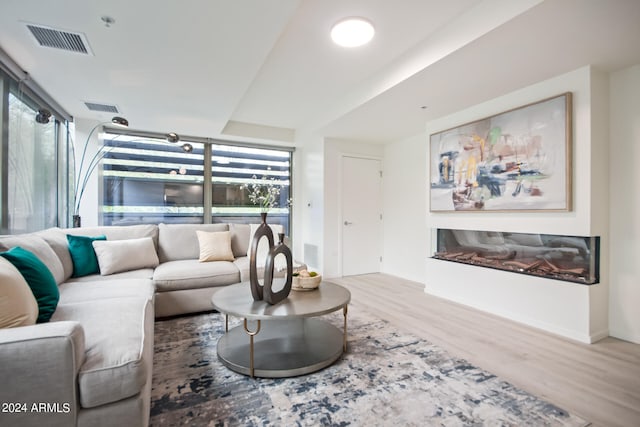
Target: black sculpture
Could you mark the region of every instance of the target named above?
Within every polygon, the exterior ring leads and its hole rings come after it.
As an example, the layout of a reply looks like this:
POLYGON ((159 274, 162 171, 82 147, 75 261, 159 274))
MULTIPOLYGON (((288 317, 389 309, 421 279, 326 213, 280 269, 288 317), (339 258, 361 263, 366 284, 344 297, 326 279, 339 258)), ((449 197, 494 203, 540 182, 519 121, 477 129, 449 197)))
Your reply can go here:
POLYGON ((292 275, 293 271, 292 266, 292 255, 290 250, 284 243, 284 233, 279 233, 279 244, 274 247, 272 247, 266 261, 264 276, 264 280, 263 299, 270 304, 275 304, 287 298, 291 290, 292 284, 292 275), (275 257, 280 254, 284 255, 287 262, 286 280, 283 289, 277 292, 272 291, 275 257))
POLYGON ((251 292, 254 300, 257 301, 263 300, 270 304, 275 304, 287 298, 291 290, 293 268, 292 255, 290 250, 284 243, 284 234, 279 234, 279 241, 278 245, 274 245, 274 239, 272 230, 266 223, 267 213, 261 213, 262 217, 262 223, 256 230, 251 243, 249 264, 250 282, 251 292), (272 291, 275 258, 278 254, 285 256, 287 264, 286 280, 283 289, 277 292, 272 291), (269 252, 267 256, 265 267, 263 284, 258 280, 257 263, 257 255, 260 238, 266 237, 269 243, 269 252))

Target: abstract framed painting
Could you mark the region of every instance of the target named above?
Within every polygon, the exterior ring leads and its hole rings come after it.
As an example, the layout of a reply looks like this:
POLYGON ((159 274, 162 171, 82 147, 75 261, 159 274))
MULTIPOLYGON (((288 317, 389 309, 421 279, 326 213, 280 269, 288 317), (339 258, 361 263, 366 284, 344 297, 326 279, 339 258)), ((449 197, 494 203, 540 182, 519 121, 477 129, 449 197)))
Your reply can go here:
POLYGON ((543 211, 571 211, 571 198, 572 96, 569 92, 430 135, 430 212, 543 211))

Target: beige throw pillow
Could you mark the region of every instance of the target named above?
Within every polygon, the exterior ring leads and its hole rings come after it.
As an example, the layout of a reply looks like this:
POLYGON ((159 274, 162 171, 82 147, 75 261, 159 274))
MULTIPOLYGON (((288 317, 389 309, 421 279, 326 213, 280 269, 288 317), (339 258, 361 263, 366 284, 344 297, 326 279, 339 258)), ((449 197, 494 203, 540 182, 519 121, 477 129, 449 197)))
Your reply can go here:
POLYGON ((57 255, 50 245, 40 236, 32 234, 27 235, 3 237, 0 241, 0 252, 6 251, 13 247, 18 246, 32 253, 41 261, 45 264, 54 277, 57 284, 62 283, 65 279, 65 271, 62 263, 57 255))
POLYGON ((99 266, 101 275, 108 275, 133 270, 145 268, 154 268, 159 265, 159 261, 152 238, 150 237, 120 240, 98 240, 91 242, 95 251, 99 266))
POLYGON ((29 286, 24 278, 14 265, 3 257, 0 257, 0 328, 14 327, 31 325, 35 324, 38 316, 39 310, 36 300, 29 286))
POLYGON ((198 230, 196 231, 200 249, 199 262, 217 261, 234 261, 234 256, 231 247, 231 234, 229 231, 213 232, 207 232, 198 230))

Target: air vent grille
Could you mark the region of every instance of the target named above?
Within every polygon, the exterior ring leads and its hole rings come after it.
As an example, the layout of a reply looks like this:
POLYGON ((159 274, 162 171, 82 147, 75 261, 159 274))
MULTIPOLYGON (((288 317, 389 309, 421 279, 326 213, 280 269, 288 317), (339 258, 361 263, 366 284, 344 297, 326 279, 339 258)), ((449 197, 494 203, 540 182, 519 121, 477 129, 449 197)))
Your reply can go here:
POLYGON ((52 28, 30 24, 26 25, 40 46, 55 48, 82 54, 90 54, 87 42, 83 34, 77 33, 73 33, 52 28))
POLYGON ((118 113, 120 112, 117 107, 118 106, 113 105, 96 103, 89 102, 85 102, 85 104, 89 110, 93 111, 102 112, 114 113, 118 113))

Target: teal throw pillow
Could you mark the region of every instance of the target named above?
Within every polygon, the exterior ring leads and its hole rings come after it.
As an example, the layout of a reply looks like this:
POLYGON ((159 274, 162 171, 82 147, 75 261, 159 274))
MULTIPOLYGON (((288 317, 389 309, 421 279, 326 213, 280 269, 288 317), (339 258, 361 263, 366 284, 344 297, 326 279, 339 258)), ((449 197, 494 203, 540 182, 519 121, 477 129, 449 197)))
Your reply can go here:
POLYGON ((60 296, 57 284, 53 275, 46 265, 31 252, 19 247, 14 247, 7 251, 0 254, 0 255, 9 261, 19 270, 31 289, 37 302, 39 311, 36 322, 41 323, 48 322, 56 309, 60 296))
POLYGON ((73 272, 72 277, 80 277, 99 273, 99 266, 92 242, 98 240, 106 240, 106 236, 103 235, 94 237, 70 235, 70 233, 67 238, 69 249, 73 264, 73 272))

